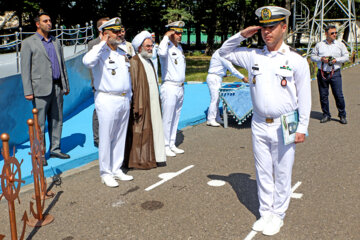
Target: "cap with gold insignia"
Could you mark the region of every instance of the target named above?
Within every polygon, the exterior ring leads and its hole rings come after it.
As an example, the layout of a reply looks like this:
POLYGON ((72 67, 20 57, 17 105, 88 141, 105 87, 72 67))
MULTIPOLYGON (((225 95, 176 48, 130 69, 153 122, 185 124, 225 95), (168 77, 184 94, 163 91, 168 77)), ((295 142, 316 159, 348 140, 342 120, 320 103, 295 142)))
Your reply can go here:
POLYGON ((282 21, 286 19, 286 17, 290 16, 291 12, 288 10, 284 8, 276 6, 263 6, 265 7, 258 8, 255 12, 255 13, 259 19, 259 25, 263 27, 267 27, 276 25, 282 21))
POLYGON ((183 28, 185 25, 186 24, 182 21, 175 21, 177 22, 173 22, 165 26, 166 27, 170 30, 175 30, 173 31, 178 32, 182 33, 183 32, 183 28))
POLYGON ((99 27, 99 31, 110 30, 120 30, 124 27, 121 24, 121 19, 119 17, 115 17, 104 23, 99 27))

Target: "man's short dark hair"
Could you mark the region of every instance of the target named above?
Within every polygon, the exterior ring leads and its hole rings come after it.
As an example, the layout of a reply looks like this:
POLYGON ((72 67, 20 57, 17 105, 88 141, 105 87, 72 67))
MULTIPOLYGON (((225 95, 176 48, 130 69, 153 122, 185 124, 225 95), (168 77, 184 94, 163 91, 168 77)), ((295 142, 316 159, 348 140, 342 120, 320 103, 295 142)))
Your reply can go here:
POLYGON ((97 28, 98 28, 102 25, 104 21, 108 21, 111 19, 108 17, 102 17, 104 18, 100 18, 97 22, 97 28))
POLYGON ((328 25, 325 29, 325 32, 327 32, 331 29, 336 29, 336 26, 332 25, 328 25))
POLYGON ((49 16, 50 16, 48 13, 44 12, 40 12, 34 19, 35 23, 39 22, 40 21, 40 17, 44 15, 49 16))

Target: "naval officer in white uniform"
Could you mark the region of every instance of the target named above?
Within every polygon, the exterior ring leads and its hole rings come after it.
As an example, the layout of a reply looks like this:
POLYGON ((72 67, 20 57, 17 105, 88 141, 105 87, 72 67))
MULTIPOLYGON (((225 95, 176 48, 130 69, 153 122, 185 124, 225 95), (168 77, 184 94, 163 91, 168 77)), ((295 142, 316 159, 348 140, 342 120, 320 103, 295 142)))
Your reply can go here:
POLYGON ((227 70, 229 70, 232 75, 247 82, 247 78, 243 75, 227 60, 219 56, 219 50, 216 50, 212 56, 206 80, 209 88, 211 98, 209 108, 208 107, 207 124, 208 126, 219 127, 222 122, 220 116, 220 112, 218 107, 220 101, 219 94, 219 90, 221 87, 222 82, 222 78, 227 75, 227 70))
POLYGON ((165 142, 165 151, 167 156, 174 157, 178 154, 184 153, 184 150, 180 149, 175 146, 176 135, 181 111, 183 103, 184 93, 185 69, 186 68, 185 57, 182 48, 180 44, 184 25, 185 25, 183 21, 179 21, 168 24, 169 31, 165 35, 158 48, 158 53, 160 60, 162 77, 161 94, 162 113, 165 142))
POLYGON ((290 201, 292 168, 294 162, 295 144, 304 142, 308 126, 311 107, 311 82, 308 62, 283 42, 283 37, 287 30, 286 17, 290 15, 289 11, 280 7, 268 6, 257 9, 255 13, 259 18, 260 26, 251 26, 241 31, 226 41, 220 49, 220 55, 236 65, 246 68, 249 73, 250 88, 253 106, 252 131, 252 139, 256 171, 256 175, 261 218, 254 223, 253 230, 260 231, 265 235, 273 235, 279 232, 283 224, 283 220, 290 201), (298 110, 299 122, 295 137, 295 143, 285 145, 283 140, 280 119, 281 115, 295 111, 298 110), (266 46, 262 49, 254 49, 243 47, 238 47, 242 41, 256 34, 261 29, 261 34, 266 46))
POLYGON ((95 97, 95 106, 99 122, 99 163, 101 179, 104 184, 109 187, 118 187, 116 179, 124 181, 132 180, 133 177, 124 173, 121 169, 124 158, 124 149, 129 117, 130 103, 132 94, 131 89, 131 83, 129 69, 129 61, 124 52, 118 48, 120 41, 121 27, 122 29, 120 18, 113 18, 99 27, 101 41, 90 50, 83 58, 83 62, 86 67, 91 68, 94 79, 95 97))

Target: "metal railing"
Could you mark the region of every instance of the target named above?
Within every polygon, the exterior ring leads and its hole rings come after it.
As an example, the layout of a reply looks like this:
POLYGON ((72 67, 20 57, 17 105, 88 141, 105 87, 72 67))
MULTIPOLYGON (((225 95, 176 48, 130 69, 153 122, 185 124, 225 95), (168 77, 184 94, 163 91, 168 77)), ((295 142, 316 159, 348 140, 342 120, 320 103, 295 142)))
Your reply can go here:
MULTIPOLYGON (((94 22, 90 21, 90 26, 87 22, 84 27, 80 27, 79 23, 73 28, 66 28, 57 24, 55 25, 55 29, 50 30, 50 34, 54 35, 60 42, 62 46, 74 46, 74 55, 76 52, 77 46, 87 44, 88 41, 94 39, 93 23, 94 22)), ((23 32, 20 26, 19 30, 12 34, 0 35, 0 51, 5 52, 11 52, 16 54, 16 59, 17 71, 19 74, 20 68, 20 56, 21 42, 27 37, 28 37, 36 32, 23 32)))

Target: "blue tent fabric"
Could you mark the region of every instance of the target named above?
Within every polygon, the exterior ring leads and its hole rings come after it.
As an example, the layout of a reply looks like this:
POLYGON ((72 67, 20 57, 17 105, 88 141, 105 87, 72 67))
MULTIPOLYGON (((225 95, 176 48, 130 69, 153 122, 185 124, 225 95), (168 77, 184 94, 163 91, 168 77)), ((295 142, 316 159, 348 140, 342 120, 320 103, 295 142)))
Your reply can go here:
POLYGON ((226 84, 219 89, 219 94, 221 99, 226 107, 227 112, 234 116, 239 125, 246 121, 246 119, 252 115, 252 110, 253 108, 251 99, 250 90, 249 84, 241 83, 233 83, 229 84, 226 84))

